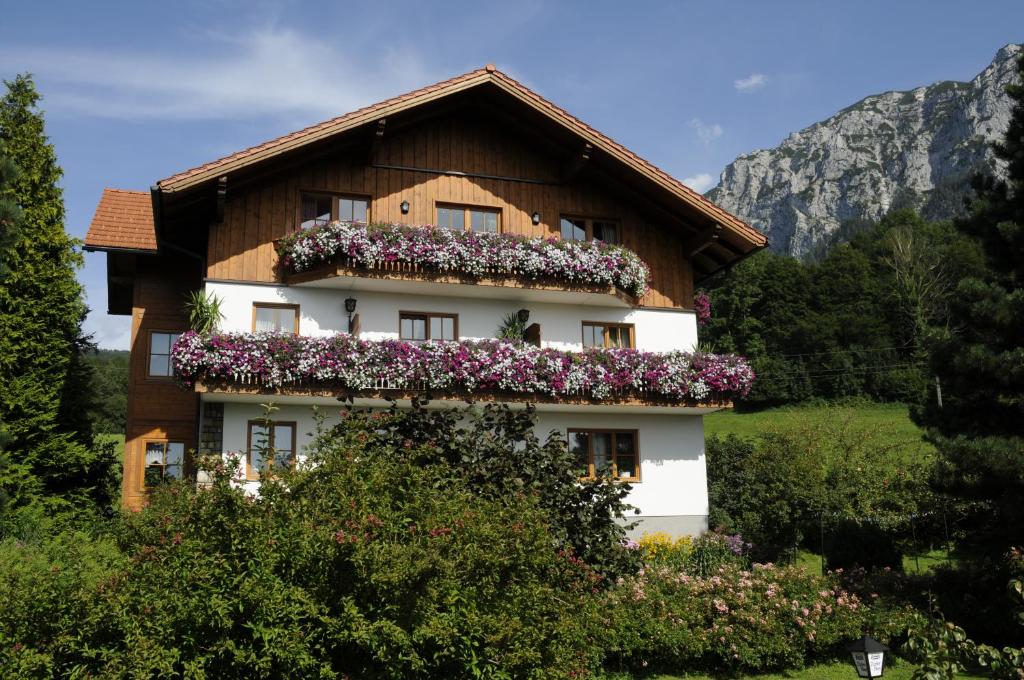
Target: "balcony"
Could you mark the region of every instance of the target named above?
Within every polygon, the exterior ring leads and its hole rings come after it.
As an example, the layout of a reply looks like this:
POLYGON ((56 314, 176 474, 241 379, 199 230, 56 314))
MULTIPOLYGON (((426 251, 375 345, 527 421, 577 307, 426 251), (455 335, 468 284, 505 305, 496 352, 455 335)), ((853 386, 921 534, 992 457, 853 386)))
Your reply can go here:
POLYGON ((737 356, 679 352, 657 353, 625 349, 591 349, 578 353, 498 340, 418 343, 395 340, 367 341, 345 334, 323 337, 254 333, 200 335, 190 331, 182 336, 171 351, 175 371, 182 383, 201 392, 247 395, 276 395, 314 399, 349 397, 367 400, 406 399, 417 396, 446 400, 482 400, 584 406, 673 409, 702 410, 723 408, 748 392, 755 376, 745 360, 737 356))
POLYGON ((406 281, 418 281, 417 292, 475 297, 480 296, 530 301, 621 306, 634 306, 647 289, 651 271, 635 253, 623 247, 600 243, 531 238, 514 235, 457 231, 433 227, 335 222, 294 233, 276 242, 281 274, 288 285, 402 292, 406 281))

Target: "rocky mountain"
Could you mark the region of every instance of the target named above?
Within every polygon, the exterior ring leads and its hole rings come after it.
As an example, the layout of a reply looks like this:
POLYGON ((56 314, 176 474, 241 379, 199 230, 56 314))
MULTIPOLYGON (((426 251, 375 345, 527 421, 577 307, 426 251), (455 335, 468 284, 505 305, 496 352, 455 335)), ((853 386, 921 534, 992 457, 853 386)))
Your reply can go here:
POLYGON ((933 220, 960 213, 971 175, 980 170, 1002 174, 989 144, 1005 135, 1012 107, 1004 87, 1017 77, 1015 59, 1024 46, 1011 44, 1001 48, 990 65, 969 82, 945 81, 907 91, 895 91, 869 96, 827 119, 792 134, 777 147, 740 156, 723 171, 719 184, 706 195, 724 208, 751 222, 768 235, 772 250, 802 257, 818 252, 867 220, 876 220, 895 208, 914 207, 933 220))

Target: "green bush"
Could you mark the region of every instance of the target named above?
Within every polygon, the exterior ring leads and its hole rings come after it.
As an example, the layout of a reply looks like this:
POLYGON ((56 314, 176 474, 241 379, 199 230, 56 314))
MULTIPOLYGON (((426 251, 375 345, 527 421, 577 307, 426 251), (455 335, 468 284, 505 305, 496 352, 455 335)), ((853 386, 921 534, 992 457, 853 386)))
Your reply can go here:
MULTIPOLYGON (((217 461, 211 468, 212 487, 201 491, 177 483, 158 490, 145 510, 118 519, 109 539, 88 550, 106 551, 83 560, 86 569, 60 563, 68 545, 55 541, 41 549, 8 549, 0 563, 0 582, 12 605, 0 613, 0 662, 9 677, 63 676, 324 677, 565 677, 585 675, 601 662, 596 596, 608 581, 561 543, 537 492, 528 485, 510 496, 485 495, 437 458, 439 440, 401 440, 402 453, 385 451, 408 423, 402 413, 352 414, 332 434, 320 436, 312 457, 316 465, 264 481, 259 497, 247 496, 234 482, 236 470, 217 461)), ((68 560, 79 561, 79 553, 68 551, 68 560)))
POLYGON ((912 540, 911 516, 935 510, 937 503, 926 487, 926 462, 908 458, 899 445, 879 439, 874 433, 853 427, 849 420, 837 416, 830 425, 808 422, 785 429, 765 432, 755 439, 710 437, 706 443, 711 526, 741 534, 753 544, 751 556, 758 561, 793 561, 796 549, 804 545, 817 553, 823 549, 832 568, 854 565, 900 567, 898 542, 912 540))
POLYGON ((716 672, 759 672, 800 668, 810 661, 841 656, 844 644, 866 633, 887 641, 906 627, 911 612, 870 607, 840 587, 835 576, 815 577, 798 568, 756 564, 750 571, 734 565, 722 566, 717 573, 705 578, 666 568, 643 571, 607 593, 609 637, 610 667, 659 669, 670 672, 701 669, 716 672))

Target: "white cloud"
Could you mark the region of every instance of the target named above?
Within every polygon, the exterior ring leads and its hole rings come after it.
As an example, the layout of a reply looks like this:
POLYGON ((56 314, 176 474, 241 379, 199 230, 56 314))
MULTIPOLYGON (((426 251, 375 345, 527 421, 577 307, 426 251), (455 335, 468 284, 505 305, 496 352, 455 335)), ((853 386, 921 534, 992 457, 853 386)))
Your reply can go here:
POLYGON ((162 54, 88 50, 59 47, 6 46, 0 49, 0 71, 31 70, 39 79, 48 81, 46 109, 64 109, 89 115, 125 119, 215 119, 302 114, 305 118, 335 116, 438 79, 426 71, 418 55, 409 49, 376 42, 373 46, 374 59, 365 59, 365 45, 349 41, 322 41, 289 29, 265 28, 238 35, 208 35, 206 53, 162 54))
POLYGON ((694 190, 702 194, 712 187, 716 183, 712 175, 707 173, 700 173, 696 175, 684 178, 681 182, 694 190))
POLYGON ((739 79, 734 81, 734 86, 737 91, 742 93, 749 92, 762 88, 767 84, 767 79, 765 75, 761 73, 752 73, 748 78, 739 79))
POLYGON ((707 145, 716 139, 722 136, 724 129, 718 124, 714 124, 708 125, 704 123, 698 118, 694 118, 689 121, 689 126, 695 130, 698 138, 703 144, 707 145))

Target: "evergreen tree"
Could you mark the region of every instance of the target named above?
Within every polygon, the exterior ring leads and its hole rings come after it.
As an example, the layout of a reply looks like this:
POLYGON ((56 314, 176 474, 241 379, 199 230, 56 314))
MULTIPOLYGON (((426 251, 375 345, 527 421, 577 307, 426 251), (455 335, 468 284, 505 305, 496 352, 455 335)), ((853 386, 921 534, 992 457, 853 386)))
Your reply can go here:
POLYGON ((0 143, 19 171, 0 190, 0 205, 18 205, 21 215, 20 229, 2 247, 2 262, 8 271, 0 281, 0 420, 7 430, 7 465, 0 468, 0 487, 5 487, 15 506, 46 500, 48 506, 81 507, 87 499, 106 503, 106 483, 112 461, 109 450, 94 450, 81 387, 89 382, 81 352, 89 343, 80 328, 87 312, 74 271, 83 263, 75 241, 65 231, 62 191, 58 185, 61 175, 54 148, 45 135, 43 116, 37 107, 39 95, 30 76, 23 75, 5 83, 6 91, 0 101, 0 143))
MULTIPOLYGON (((1004 142, 996 146, 997 156, 1007 164, 1008 178, 1004 183, 988 179, 975 181, 977 196, 967 216, 956 223, 957 228, 980 243, 987 265, 982 275, 961 278, 951 302, 951 327, 937 332, 931 347, 931 364, 941 383, 943 407, 932 400, 918 419, 930 427, 940 453, 934 481, 938 489, 968 504, 974 511, 968 540, 980 545, 992 557, 1001 554, 1009 545, 1024 543, 1024 85, 1007 88, 1015 106, 1004 142)), ((1017 64, 1024 75, 1024 57, 1017 64)))

